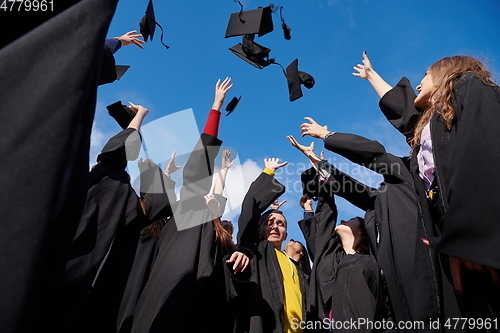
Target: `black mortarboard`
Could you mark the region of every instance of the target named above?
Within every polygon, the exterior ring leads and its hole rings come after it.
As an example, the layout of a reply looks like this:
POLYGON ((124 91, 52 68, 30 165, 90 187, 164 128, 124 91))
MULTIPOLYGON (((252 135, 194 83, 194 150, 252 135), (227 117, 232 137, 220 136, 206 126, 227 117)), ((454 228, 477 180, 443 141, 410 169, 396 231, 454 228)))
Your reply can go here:
POLYGON ((125 65, 116 65, 115 67, 117 78, 116 76, 116 80, 119 80, 125 73, 130 67, 131 66, 125 65))
POLYGON ((289 40, 291 39, 291 35, 290 33, 291 29, 286 23, 283 17, 282 12, 283 6, 280 6, 280 10, 281 26, 284 34, 284 38, 287 40, 289 40))
POLYGON ((295 59, 286 69, 286 75, 288 83, 290 101, 296 100, 303 96, 301 88, 301 85, 304 85, 308 90, 314 86, 315 82, 314 78, 309 74, 305 72, 298 70, 298 59, 295 59))
POLYGON ((150 37, 151 42, 153 39, 156 23, 153 5, 152 0, 149 0, 147 8, 145 14, 142 18, 140 22, 140 32, 143 36, 145 42, 147 42, 148 37, 150 37))
POLYGON ((229 49, 236 55, 242 59, 246 61, 257 68, 261 69, 269 65, 272 62, 268 59, 271 49, 265 47, 256 43, 253 41, 254 35, 244 35, 242 39, 242 43, 238 43, 229 49))
POLYGON ((256 34, 260 37, 268 33, 273 31, 274 28, 272 18, 272 5, 267 7, 260 7, 256 9, 237 12, 231 14, 226 31, 225 38, 244 35, 247 34, 256 34))
POLYGON ((238 104, 242 96, 238 97, 233 97, 232 99, 227 105, 225 110, 229 112, 225 115, 227 116, 232 113, 238 104))
POLYGON ((148 36, 152 42, 155 30, 155 26, 158 25, 162 31, 160 38, 161 43, 168 49, 170 47, 163 43, 163 29, 160 24, 156 21, 154 11, 153 4, 152 0, 149 0, 147 8, 145 14, 141 19, 139 24, 140 28, 140 32, 143 36, 145 42, 147 42, 148 36))
POLYGON ((112 116, 116 121, 122 129, 126 129, 129 125, 132 120, 135 116, 135 112, 133 112, 130 108, 125 105, 123 105, 121 101, 119 101, 107 106, 107 108, 110 116, 112 116))

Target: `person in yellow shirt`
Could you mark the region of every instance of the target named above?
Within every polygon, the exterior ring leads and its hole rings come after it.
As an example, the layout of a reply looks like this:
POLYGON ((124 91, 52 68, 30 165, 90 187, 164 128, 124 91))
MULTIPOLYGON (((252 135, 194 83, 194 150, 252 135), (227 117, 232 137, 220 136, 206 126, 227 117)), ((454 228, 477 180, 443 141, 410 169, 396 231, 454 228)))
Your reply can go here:
POLYGON ((303 272, 287 253, 282 251, 283 244, 287 237, 287 220, 281 211, 272 208, 268 209, 280 195, 285 192, 285 187, 273 177, 275 170, 287 164, 287 162, 280 163, 278 158, 265 159, 265 169, 251 185, 243 201, 241 213, 238 222, 238 245, 250 249, 254 252, 252 281, 255 287, 252 297, 250 325, 249 330, 254 331, 278 333, 287 332, 302 332, 299 326, 292 323, 302 321, 305 317, 305 303, 307 279, 303 272))

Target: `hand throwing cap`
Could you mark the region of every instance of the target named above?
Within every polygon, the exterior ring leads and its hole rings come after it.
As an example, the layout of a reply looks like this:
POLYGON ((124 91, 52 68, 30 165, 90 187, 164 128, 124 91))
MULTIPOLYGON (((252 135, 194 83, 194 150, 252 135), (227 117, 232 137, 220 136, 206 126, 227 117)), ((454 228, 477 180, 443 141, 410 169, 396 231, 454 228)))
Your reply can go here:
POLYGON ((256 34, 260 37, 268 33, 273 31, 274 28, 272 18, 272 5, 267 7, 260 7, 256 9, 237 12, 231 14, 226 31, 225 38, 244 35, 247 34, 256 34))
POLYGON ((117 102, 107 106, 108 112, 110 116, 112 116, 122 129, 126 129, 129 125, 132 120, 135 116, 135 112, 134 112, 128 107, 124 105, 123 105, 121 101, 117 101, 117 102))

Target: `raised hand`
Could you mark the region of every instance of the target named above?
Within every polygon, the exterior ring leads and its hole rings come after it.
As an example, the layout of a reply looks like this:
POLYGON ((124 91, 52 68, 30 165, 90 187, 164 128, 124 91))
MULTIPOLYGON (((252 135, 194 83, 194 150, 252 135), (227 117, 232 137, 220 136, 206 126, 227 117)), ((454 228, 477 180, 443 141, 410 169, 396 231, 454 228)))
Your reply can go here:
POLYGON ((288 164, 288 162, 279 163, 279 158, 266 158, 268 159, 264 159, 264 161, 265 167, 274 171, 288 164))
POLYGON ((301 134, 303 138, 305 135, 309 135, 315 138, 324 139, 329 132, 327 126, 322 126, 315 122, 313 118, 309 117, 305 117, 304 119, 310 122, 308 123, 304 123, 300 126, 301 130, 301 134))
POLYGON ((314 142, 311 143, 310 146, 306 146, 299 144, 297 140, 291 135, 290 135, 286 137, 292 145, 293 146, 295 147, 304 154, 314 163, 320 162, 322 158, 317 156, 314 152, 314 142))
POLYGON ((114 38, 119 39, 123 47, 124 46, 125 46, 133 44, 137 46, 142 49, 144 49, 145 48, 141 45, 145 43, 143 40, 137 39, 144 36, 141 34, 134 34, 138 31, 134 30, 128 32, 123 35, 118 37, 114 37, 114 38))
POLYGON ((222 156, 222 163, 221 168, 227 170, 233 165, 236 159, 230 160, 231 154, 229 150, 227 149, 223 151, 222 156))
POLYGON ((312 198, 311 198, 306 194, 305 194, 300 198, 299 203, 300 207, 301 206, 303 210, 308 211, 312 211, 313 209, 312 202, 312 198))
POLYGON ((279 209, 283 204, 287 202, 287 200, 282 201, 280 204, 277 198, 270 206, 270 209, 279 210, 279 209))
POLYGON ((357 64, 353 69, 357 71, 357 73, 352 73, 352 75, 359 77, 363 79, 367 80, 371 77, 370 76, 374 71, 370 61, 367 55, 366 51, 363 51, 362 57, 363 55, 362 66, 361 64, 357 64))
POLYGON ((231 83, 231 78, 226 77, 221 83, 220 79, 219 79, 216 84, 215 89, 215 95, 214 102, 212 108, 212 109, 219 110, 222 106, 227 93, 233 86, 231 83))
POLYGON ((164 172, 164 173, 167 177, 171 177, 171 173, 172 174, 176 171, 182 167, 180 166, 176 166, 175 157, 176 159, 176 152, 177 151, 173 150, 171 157, 164 172))

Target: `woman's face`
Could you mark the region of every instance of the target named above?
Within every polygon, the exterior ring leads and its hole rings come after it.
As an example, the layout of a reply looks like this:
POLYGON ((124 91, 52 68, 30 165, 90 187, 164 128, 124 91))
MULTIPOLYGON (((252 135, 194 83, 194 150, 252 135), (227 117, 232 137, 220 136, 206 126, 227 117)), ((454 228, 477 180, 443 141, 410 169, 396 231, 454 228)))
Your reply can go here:
POLYGON ((335 232, 338 234, 350 234, 354 235, 362 233, 359 221, 355 218, 353 218, 347 221, 343 220, 339 221, 341 222, 335 227, 335 232))
POLYGON ((425 76, 424 77, 421 81, 420 85, 417 86, 416 89, 419 93, 415 99, 414 104, 416 107, 424 109, 428 107, 430 100, 430 96, 434 88, 433 78, 430 72, 428 71, 427 71, 425 76))
POLYGON ((303 249, 302 244, 292 239, 290 241, 286 243, 285 248, 286 253, 291 257, 295 254, 299 254, 300 256, 303 252, 303 249))

